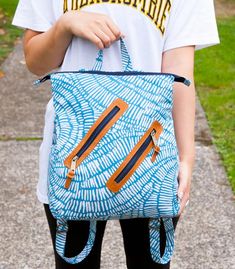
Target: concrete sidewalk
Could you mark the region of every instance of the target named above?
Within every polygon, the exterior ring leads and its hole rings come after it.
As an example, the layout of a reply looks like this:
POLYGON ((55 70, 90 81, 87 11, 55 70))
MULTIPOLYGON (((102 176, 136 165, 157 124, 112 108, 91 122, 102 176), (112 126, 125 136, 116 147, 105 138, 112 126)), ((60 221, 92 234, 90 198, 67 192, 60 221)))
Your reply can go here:
MULTIPOLYGON (((23 57, 21 44, 19 44, 2 66, 6 76, 0 80, 0 106, 1 110, 0 119, 0 170, 1 174, 0 205, 0 269, 54 269, 53 253, 47 224, 42 205, 37 201, 35 193, 38 171, 38 152, 41 141, 32 138, 41 138, 43 129, 45 106, 50 97, 50 92, 48 83, 36 89, 31 85, 35 78, 26 70, 23 57)), ((235 268, 235 210, 234 197, 228 183, 225 172, 215 148, 211 143, 211 138, 204 114, 199 104, 197 108, 196 144, 197 156, 192 185, 190 204, 178 225, 176 236, 176 246, 175 253, 172 263, 172 269, 231 269, 235 268)), ((125 256, 123 250, 122 239, 119 224, 115 221, 110 221, 107 228, 103 244, 102 257, 102 269, 125 269, 125 256)))

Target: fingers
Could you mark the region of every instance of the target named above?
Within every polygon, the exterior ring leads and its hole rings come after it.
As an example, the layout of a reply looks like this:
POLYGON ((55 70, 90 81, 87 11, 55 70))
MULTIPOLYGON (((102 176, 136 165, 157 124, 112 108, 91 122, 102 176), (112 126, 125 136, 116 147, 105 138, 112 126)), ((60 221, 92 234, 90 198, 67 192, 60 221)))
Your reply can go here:
MULTIPOLYGON (((182 198, 183 199, 178 198, 180 199, 180 210, 179 215, 183 214, 182 213, 189 201, 189 192, 187 191, 186 190, 182 198)), ((179 195, 177 196, 179 197, 179 195)))
POLYGON ((98 49, 108 48, 112 43, 119 39, 122 35, 123 38, 124 36, 119 29, 112 20, 111 18, 106 15, 90 12, 85 12, 82 11, 78 12, 70 12, 65 15, 64 23, 67 27, 64 27, 74 35, 86 39, 90 41, 96 45, 98 49))
POLYGON ((102 43, 102 48, 106 48, 110 46, 115 40, 116 42, 116 38, 110 30, 106 27, 107 28, 103 27, 101 27, 96 29, 95 30, 95 35, 99 38, 102 43))
POLYGON ((95 32, 95 34, 102 44, 101 46, 96 46, 100 49, 106 48, 110 46, 111 44, 111 42, 110 37, 101 30, 100 29, 96 29, 95 32))
POLYGON ((95 29, 94 33, 88 33, 86 34, 86 38, 94 44, 95 44, 98 49, 102 49, 107 48, 111 45, 112 42, 115 42, 112 40, 117 40, 112 37, 112 38, 105 33, 101 30, 99 29, 95 29))
POLYGON ((99 49, 104 49, 104 45, 100 38, 96 35, 92 33, 88 35, 87 34, 86 39, 90 41, 99 49))
POLYGON ((123 33, 121 33, 121 32, 117 26, 116 27, 115 23, 112 22, 108 16, 106 22, 106 23, 110 30, 112 32, 116 39, 117 40, 121 37, 125 37, 123 33))
POLYGON ((184 189, 182 186, 180 192, 178 192, 178 197, 180 201, 180 210, 179 215, 183 214, 182 213, 189 201, 189 188, 187 187, 184 189))
POLYGON ((180 166, 178 178, 179 183, 178 192, 177 194, 180 201, 180 210, 179 215, 182 213, 185 207, 189 200, 190 187, 191 183, 192 170, 192 166, 190 162, 180 162, 180 166))
POLYGON ((185 207, 189 200, 190 187, 191 183, 191 173, 189 168, 187 165, 181 164, 179 175, 178 179, 179 181, 178 193, 177 194, 180 201, 180 210, 179 215, 182 213, 185 207))
POLYGON ((107 48, 114 42, 120 38, 122 34, 121 33, 117 26, 106 16, 105 17, 105 23, 102 21, 98 21, 100 22, 95 24, 97 25, 94 27, 93 26, 93 30, 96 35, 100 40, 102 42, 102 46, 98 46, 99 49, 107 48))

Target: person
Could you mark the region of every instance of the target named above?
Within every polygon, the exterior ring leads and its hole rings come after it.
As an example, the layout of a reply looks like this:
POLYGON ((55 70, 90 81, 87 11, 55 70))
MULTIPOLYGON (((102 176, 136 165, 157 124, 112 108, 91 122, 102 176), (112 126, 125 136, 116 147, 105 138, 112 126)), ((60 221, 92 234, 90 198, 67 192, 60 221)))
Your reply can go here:
MULTIPOLYGON (((173 114, 175 131, 180 160, 178 196, 181 200, 181 214, 189 198, 192 171, 194 160, 194 126, 195 108, 194 63, 194 51, 219 43, 213 0, 126 0, 42 0, 38 1, 28 0, 20 0, 12 24, 26 29, 23 43, 26 62, 29 70, 36 75, 41 76, 55 69, 62 71, 75 71, 82 68, 89 69, 93 66, 98 49, 105 49, 103 69, 109 71, 121 70, 121 65, 118 40, 123 36, 133 62, 133 66, 135 70, 174 73, 186 77, 192 81, 192 85, 188 88, 179 83, 174 85, 174 101, 173 114)), ((154 263, 150 257, 148 234, 148 220, 144 219, 120 220, 123 235, 127 269, 145 268, 144 269, 170 268, 170 263, 163 265, 154 263)), ((55 242, 56 222, 48 208, 47 183, 47 175, 49 155, 52 142, 54 115, 53 104, 51 99, 46 109, 43 141, 40 148, 39 181, 37 188, 38 200, 44 204, 54 246, 55 242)), ((95 269, 100 268, 100 258, 102 239, 104 234, 106 222, 101 220, 98 224, 97 237, 93 249, 86 259, 77 265, 71 265, 64 262, 55 251, 56 269, 82 268, 95 269)), ((88 237, 88 223, 84 221, 74 221, 69 223, 69 229, 66 246, 65 255, 70 257, 76 255, 83 247, 88 237)), ((164 252, 164 230, 161 226, 161 252, 164 252)), ((174 218, 174 225, 176 226, 178 218, 174 218)))

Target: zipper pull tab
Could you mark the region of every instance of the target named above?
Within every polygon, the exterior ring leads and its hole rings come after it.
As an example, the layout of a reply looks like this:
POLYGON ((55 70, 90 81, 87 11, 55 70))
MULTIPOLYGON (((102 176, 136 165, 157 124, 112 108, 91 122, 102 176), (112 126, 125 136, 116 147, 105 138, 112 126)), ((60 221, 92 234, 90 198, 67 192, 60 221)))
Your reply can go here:
POLYGON ((175 79, 173 80, 176 82, 184 83, 183 84, 189 87, 191 85, 191 81, 183 77, 182 77, 175 75, 174 76, 175 79))
POLYGON ((76 164, 78 157, 79 156, 75 156, 72 160, 70 169, 69 170, 67 174, 67 178, 65 184, 64 188, 65 187, 67 190, 70 186, 71 182, 75 175, 76 164))
POLYGON ((153 150, 154 150, 151 160, 151 162, 154 162, 155 161, 157 156, 160 151, 160 147, 158 145, 158 141, 155 136, 156 132, 156 130, 153 130, 151 133, 152 140, 154 145, 153 150))
POLYGON ((34 81, 33 85, 36 86, 38 86, 42 83, 50 79, 50 74, 47 75, 40 79, 34 81))
POLYGON ((155 128, 154 130, 151 131, 151 134, 152 140, 154 144, 154 146, 158 146, 158 141, 155 136, 156 132, 155 128))
POLYGON ((189 87, 191 85, 191 81, 187 79, 185 79, 183 83, 187 86, 189 87))

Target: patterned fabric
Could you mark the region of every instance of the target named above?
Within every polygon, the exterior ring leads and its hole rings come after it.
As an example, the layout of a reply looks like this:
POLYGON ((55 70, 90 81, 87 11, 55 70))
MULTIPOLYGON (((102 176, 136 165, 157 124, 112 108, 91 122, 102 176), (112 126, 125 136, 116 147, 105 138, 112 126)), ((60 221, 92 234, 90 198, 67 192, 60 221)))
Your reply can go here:
MULTIPOLYGON (((54 73, 50 75, 52 86, 53 101, 56 115, 53 143, 50 156, 49 173, 49 190, 50 208, 54 216, 58 221, 58 228, 56 246, 58 253, 69 263, 77 263, 81 261, 89 254, 95 239, 95 220, 100 220, 130 218, 151 218, 150 225, 150 239, 152 258, 159 263, 166 263, 170 260, 174 246, 174 231, 171 218, 179 213, 179 202, 177 196, 177 179, 179 163, 178 154, 174 133, 172 114, 172 85, 176 76, 169 74, 145 73, 132 71, 131 61, 123 41, 121 39, 121 53, 124 72, 105 72, 99 71, 102 67, 103 53, 99 52, 96 62, 94 71, 81 70, 77 72, 54 73), (65 161, 74 151, 78 145, 82 144, 86 135, 115 100, 121 100, 129 106, 118 119, 108 129, 99 125, 92 136, 96 135, 100 128, 102 137, 98 143, 75 169, 69 187, 65 188, 65 183, 72 171, 69 167, 65 165, 65 161), (84 249, 78 256, 71 258, 64 257, 64 251, 67 229, 66 220, 91 220, 90 236, 84 249), (122 187, 116 192, 109 189, 106 184, 111 177, 126 158, 156 120, 163 128, 155 146, 149 133, 148 138, 126 166, 119 179, 121 183, 126 174, 126 180, 122 187), (160 246, 159 218, 163 218, 167 236, 166 249, 163 257, 160 256, 160 246), (137 159, 143 155, 146 145, 152 148, 139 164, 137 159), (129 169, 133 170, 132 175, 128 178, 129 169), (155 154, 156 160, 152 162, 152 154, 155 154), (153 148, 161 150, 155 153, 153 148)), ((85 141, 85 145, 89 148, 90 144, 85 141)))
POLYGON ((87 256, 90 252, 93 246, 95 241, 96 229, 96 221, 90 221, 90 225, 88 242, 84 248, 79 255, 70 258, 64 257, 65 248, 67 232, 68 230, 68 226, 67 221, 63 220, 58 220, 57 222, 57 226, 56 245, 56 250, 61 257, 68 263, 72 264, 76 264, 80 262, 87 257, 87 256))
POLYGON ((166 244, 165 251, 163 257, 161 257, 160 252, 160 219, 153 219, 149 221, 149 229, 150 245, 150 249, 152 257, 153 260, 156 261, 161 264, 165 264, 169 262, 173 254, 174 246, 174 236, 174 227, 172 224, 172 219, 170 218, 163 218, 164 230, 165 228, 166 236, 166 244))

